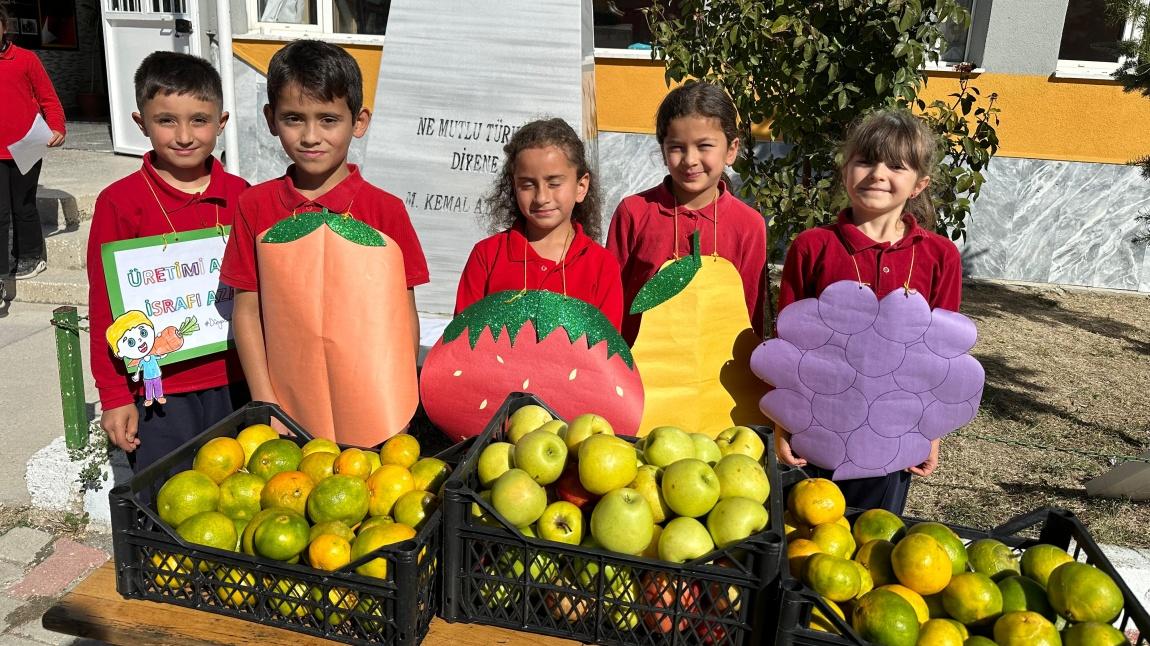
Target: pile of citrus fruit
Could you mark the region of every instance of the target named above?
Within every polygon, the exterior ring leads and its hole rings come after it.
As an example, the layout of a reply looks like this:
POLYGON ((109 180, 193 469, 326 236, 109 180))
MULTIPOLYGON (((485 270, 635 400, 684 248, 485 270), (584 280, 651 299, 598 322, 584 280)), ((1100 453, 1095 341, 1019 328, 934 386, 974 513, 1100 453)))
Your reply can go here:
MULTIPOLYGON (((1069 553, 1054 545, 1038 544, 1019 552, 999 541, 987 538, 966 543, 945 524, 924 521, 907 527, 900 517, 881 509, 868 510, 855 517, 853 525, 844 517, 845 501, 839 488, 830 480, 816 478, 800 481, 789 491, 785 519, 789 571, 820 595, 828 607, 865 639, 878 646, 1122 646, 1130 642, 1111 624, 1123 610, 1123 594, 1109 575, 1094 566, 1076 561, 1069 553)), ((832 620, 817 608, 812 612, 811 629, 838 633, 832 620)))
MULTIPOLYGON (((244 428, 235 438, 219 437, 206 442, 195 455, 192 469, 172 475, 161 487, 156 498, 158 516, 188 542, 291 563, 304 563, 321 570, 337 570, 384 546, 414 538, 439 504, 439 492, 450 471, 449 465, 434 457, 421 458, 418 439, 404 433, 390 438, 378 451, 341 447, 330 440, 314 438, 301 446, 263 423, 244 428)), ((151 560, 160 571, 187 572, 190 566, 182 559, 159 552, 151 560)), ((361 575, 386 578, 387 560, 377 557, 354 568, 361 575)), ((236 597, 240 588, 225 587, 218 592, 224 601, 241 606, 249 600, 236 597)), ((241 584, 252 574, 234 571, 223 573, 223 580, 241 584)), ((175 587, 180 578, 156 576, 157 585, 175 587)))

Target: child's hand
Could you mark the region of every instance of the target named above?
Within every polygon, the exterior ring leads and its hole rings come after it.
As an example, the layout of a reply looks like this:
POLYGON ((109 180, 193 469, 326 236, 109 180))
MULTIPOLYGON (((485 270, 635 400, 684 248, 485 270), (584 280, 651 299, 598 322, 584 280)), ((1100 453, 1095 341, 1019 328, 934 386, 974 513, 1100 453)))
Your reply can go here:
POLYGON ((137 370, 132 376, 132 381, 135 382, 139 382, 140 378, 140 371, 137 370))
POLYGON ((65 134, 61 132, 53 130, 51 140, 47 143, 48 147, 58 147, 62 145, 65 141, 65 134))
POLYGON ((807 461, 793 453, 790 442, 791 435, 776 424, 774 438, 776 456, 779 462, 789 466, 799 467, 806 466, 807 461))
POLYGON ((930 452, 926 460, 918 466, 908 468, 909 473, 922 477, 928 477, 937 469, 939 462, 939 440, 936 439, 931 442, 931 447, 930 452))
POLYGON ((100 423, 101 427, 107 434, 111 442, 126 452, 133 452, 139 445, 139 440, 137 436, 138 424, 138 411, 134 404, 128 404, 102 412, 100 423))

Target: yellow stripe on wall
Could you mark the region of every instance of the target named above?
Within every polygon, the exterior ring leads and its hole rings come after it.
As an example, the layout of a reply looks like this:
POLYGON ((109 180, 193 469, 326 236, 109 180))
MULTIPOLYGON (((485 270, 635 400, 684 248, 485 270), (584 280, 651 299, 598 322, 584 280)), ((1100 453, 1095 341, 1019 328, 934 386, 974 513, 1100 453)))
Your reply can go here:
MULTIPOLYGON (((373 110, 382 53, 382 46, 377 46, 336 43, 355 59, 360 68, 363 79, 363 93, 364 107, 373 110)), ((262 74, 266 76, 270 60, 275 53, 289 43, 282 41, 274 41, 236 38, 233 42, 233 51, 236 56, 262 74)))

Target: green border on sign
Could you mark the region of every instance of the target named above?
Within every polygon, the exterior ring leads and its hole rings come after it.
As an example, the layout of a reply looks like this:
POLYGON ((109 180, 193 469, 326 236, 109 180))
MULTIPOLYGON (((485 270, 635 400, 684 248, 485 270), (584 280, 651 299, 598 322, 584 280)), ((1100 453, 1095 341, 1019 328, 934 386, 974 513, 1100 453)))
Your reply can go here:
MULTIPOLYGON (((215 227, 175 233, 165 236, 159 235, 108 242, 101 245, 101 257, 113 320, 126 312, 120 289, 119 273, 115 265, 115 253, 119 251, 131 250, 174 243, 198 240, 217 236, 221 233, 215 227)), ((159 366, 220 352, 234 347, 234 340, 214 343, 187 350, 180 350, 169 354, 157 361, 159 366)), ((130 361, 125 359, 124 363, 129 373, 137 372, 140 368, 127 365, 130 361)), ((223 226, 224 237, 230 233, 230 226, 223 226)), ((105 330, 93 331, 104 336, 105 330)))

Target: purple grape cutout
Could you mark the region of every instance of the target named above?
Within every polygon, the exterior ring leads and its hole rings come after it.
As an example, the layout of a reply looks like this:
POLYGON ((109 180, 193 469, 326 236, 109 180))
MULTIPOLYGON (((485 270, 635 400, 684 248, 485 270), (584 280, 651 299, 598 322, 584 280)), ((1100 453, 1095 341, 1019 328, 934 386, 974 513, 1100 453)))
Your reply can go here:
POLYGON ((780 388, 792 388, 797 386, 801 383, 798 377, 798 370, 799 362, 803 356, 803 351, 784 339, 775 338, 765 342, 760 346, 761 350, 753 352, 750 362, 752 372, 763 381, 773 384, 780 388), (770 361, 765 359, 771 357, 770 361))
POLYGON ((921 400, 914 394, 899 390, 883 394, 871 403, 868 418, 868 425, 877 433, 886 437, 898 437, 909 432, 918 425, 924 410, 921 400))
POLYGON ((801 382, 816 393, 830 395, 841 393, 851 386, 855 381, 857 374, 846 359, 846 353, 840 348, 829 344, 804 353, 798 366, 798 375, 801 382))
POLYGON ((874 327, 877 333, 892 341, 904 344, 909 344, 919 339, 927 330, 931 322, 931 310, 923 298, 913 298, 918 292, 909 293, 897 289, 883 298, 879 303, 879 311, 874 327))
POLYGON ((868 403, 862 393, 851 387, 841 393, 830 395, 816 394, 811 402, 811 410, 815 419, 823 426, 831 430, 842 433, 855 430, 866 421, 869 409, 868 403))
POLYGON ((818 426, 813 426, 805 431, 792 437, 792 450, 799 455, 809 455, 815 453, 820 453, 830 460, 840 463, 846 459, 847 449, 843 436, 818 426))
POLYGON ((867 401, 873 403, 875 399, 884 394, 889 392, 901 390, 891 373, 877 378, 868 377, 860 372, 854 384, 854 388, 862 392, 867 401))
POLYGON ((834 331, 849 335, 858 333, 870 327, 878 314, 878 302, 873 291, 857 282, 849 281, 839 281, 826 287, 818 299, 818 312, 824 323, 834 331))
POLYGON ((924 335, 924 341, 933 353, 946 358, 953 358, 968 352, 973 348, 977 338, 977 330, 968 318, 958 313, 940 309, 932 310, 932 317, 931 324, 924 335))
POLYGON ((891 373, 902 365, 906 348, 904 344, 886 339, 873 328, 868 329, 851 336, 846 349, 846 356, 851 366, 860 373, 872 377, 877 377, 891 373))
POLYGON ((791 342, 796 346, 805 350, 812 349, 824 345, 834 332, 823 321, 819 315, 819 306, 816 299, 804 299, 793 303, 780 313, 777 323, 778 336, 791 342))
POLYGON ((899 451, 900 442, 898 438, 883 437, 868 426, 863 426, 850 434, 846 441, 848 456, 853 463, 861 467, 871 469, 882 469, 889 465, 899 451))

